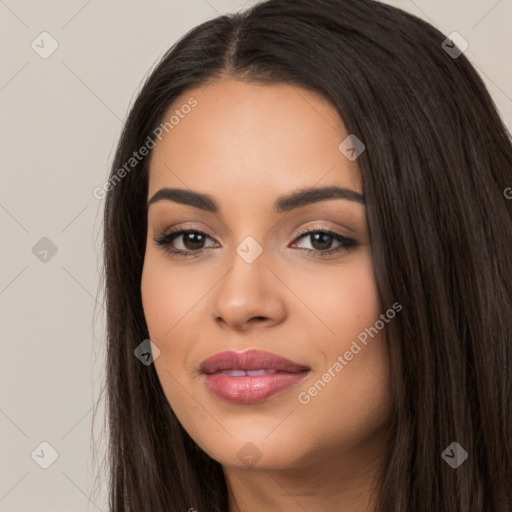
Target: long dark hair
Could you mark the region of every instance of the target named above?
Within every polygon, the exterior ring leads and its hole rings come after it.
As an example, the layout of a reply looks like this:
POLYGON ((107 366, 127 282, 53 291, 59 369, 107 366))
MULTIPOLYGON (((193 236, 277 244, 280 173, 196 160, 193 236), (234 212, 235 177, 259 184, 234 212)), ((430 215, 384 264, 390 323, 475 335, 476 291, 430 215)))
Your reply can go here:
POLYGON ((134 355, 134 349, 149 336, 143 312, 140 288, 147 230, 148 161, 151 153, 132 168, 125 164, 152 136, 176 98, 186 91, 226 76, 267 84, 283 82, 320 93, 335 105, 348 131, 363 141, 367 149, 357 158, 362 175, 375 274, 383 309, 398 301, 404 310, 387 326, 394 406, 393 435, 378 492, 380 512, 509 512, 512 508, 512 382, 512 202, 503 191, 512 185, 512 146, 510 136, 484 85, 464 54, 456 57, 441 46, 446 36, 419 18, 373 0, 267 0, 239 13, 217 17, 191 30, 166 53, 142 87, 125 124, 112 167, 105 202, 104 227, 104 271, 107 317, 107 394, 109 439, 110 511, 171 511, 227 512, 228 493, 221 465, 198 447, 177 420, 162 389, 154 365, 144 366, 134 355), (454 470, 441 455, 455 441, 469 454, 467 460, 454 470))

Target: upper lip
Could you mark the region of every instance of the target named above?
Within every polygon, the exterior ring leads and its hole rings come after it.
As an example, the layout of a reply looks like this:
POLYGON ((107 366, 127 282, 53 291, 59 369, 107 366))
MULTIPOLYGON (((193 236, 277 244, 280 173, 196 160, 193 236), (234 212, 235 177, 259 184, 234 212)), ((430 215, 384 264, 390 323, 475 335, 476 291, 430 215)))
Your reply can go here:
POLYGON ((200 367, 201 373, 211 374, 224 370, 239 370, 252 371, 264 369, 268 369, 286 372, 300 372, 310 370, 308 367, 272 353, 258 350, 248 350, 243 352, 225 351, 217 353, 203 361, 200 367))

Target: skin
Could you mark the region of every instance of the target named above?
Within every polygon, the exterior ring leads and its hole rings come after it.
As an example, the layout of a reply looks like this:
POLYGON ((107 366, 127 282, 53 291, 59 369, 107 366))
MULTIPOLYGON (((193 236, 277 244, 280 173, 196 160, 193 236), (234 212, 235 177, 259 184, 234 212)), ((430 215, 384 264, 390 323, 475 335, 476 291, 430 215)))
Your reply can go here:
POLYGON ((222 464, 230 493, 230 512, 240 511, 341 510, 345 512, 374 510, 375 479, 381 471, 392 408, 389 387, 389 360, 383 329, 306 404, 298 402, 299 392, 306 392, 348 349, 360 333, 377 322, 382 312, 375 281, 365 205, 337 197, 283 213, 273 213, 272 206, 277 197, 304 188, 338 185, 363 193, 359 166, 339 152, 338 145, 349 135, 334 106, 319 94, 289 84, 259 85, 226 78, 189 91, 176 100, 169 113, 194 96, 199 104, 157 143, 150 162, 148 201, 160 188, 171 187, 207 193, 221 206, 217 214, 167 200, 155 202, 148 208, 148 235, 141 287, 144 311, 151 339, 161 352, 154 364, 167 399, 187 432, 205 452, 222 464), (243 351, 250 348, 269 351, 312 368, 304 381, 257 404, 233 404, 217 397, 208 391, 198 367, 205 358, 224 350, 243 351), (153 240, 174 227, 206 231, 206 241, 195 245, 182 235, 175 239, 172 247, 190 252, 204 246, 203 255, 185 258, 169 254, 153 240), (310 236, 297 237, 303 228, 325 228, 357 241, 357 246, 324 256, 309 254, 305 249, 327 250, 341 246, 334 238, 319 244, 310 236), (254 238, 264 250, 250 265, 235 250, 248 235, 254 238), (254 459, 252 465, 237 455, 244 445, 254 459))

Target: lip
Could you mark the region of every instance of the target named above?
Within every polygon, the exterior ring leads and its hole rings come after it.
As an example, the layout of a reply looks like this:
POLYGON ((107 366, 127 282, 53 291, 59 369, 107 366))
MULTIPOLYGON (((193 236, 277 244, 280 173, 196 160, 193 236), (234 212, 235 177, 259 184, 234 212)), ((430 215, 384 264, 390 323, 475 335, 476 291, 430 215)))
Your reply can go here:
POLYGON ((298 383, 312 370, 306 366, 269 352, 254 350, 248 350, 243 352, 226 351, 218 353, 206 359, 200 366, 200 370, 205 376, 205 382, 208 389, 216 396, 232 403, 245 404, 258 403, 298 383), (234 376, 229 373, 237 370, 246 372, 265 371, 268 373, 254 375, 234 376))

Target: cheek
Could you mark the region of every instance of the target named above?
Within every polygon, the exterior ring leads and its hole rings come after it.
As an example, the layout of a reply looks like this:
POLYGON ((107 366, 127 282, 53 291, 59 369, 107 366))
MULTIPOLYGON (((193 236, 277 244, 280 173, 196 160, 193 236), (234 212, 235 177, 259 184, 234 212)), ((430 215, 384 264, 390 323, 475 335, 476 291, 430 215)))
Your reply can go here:
POLYGON ((170 261, 167 255, 156 250, 150 249, 146 252, 141 282, 141 294, 144 314, 150 338, 160 350, 160 355, 155 360, 155 367, 171 406, 183 393, 183 384, 192 377, 191 358, 198 349, 197 340, 203 339, 207 316, 205 308, 207 304, 207 293, 214 287, 218 280, 217 275, 206 267, 202 270, 191 270, 170 261))
POLYGON ((186 325, 194 315, 194 306, 202 295, 197 279, 186 279, 183 273, 170 268, 168 261, 160 255, 152 251, 147 251, 144 264, 141 282, 141 292, 144 314, 149 333, 149 337, 160 350, 160 355, 154 361, 156 371, 170 405, 176 410, 186 409, 186 404, 182 404, 186 394, 183 390, 183 385, 186 381, 185 369, 186 365, 186 347, 190 346, 184 336, 193 325, 186 325))
POLYGON ((353 433, 352 442, 356 442, 380 427, 389 417, 391 404, 389 387, 388 353, 384 325, 381 320, 382 309, 369 253, 363 253, 357 262, 340 269, 338 273, 330 271, 324 276, 317 274, 315 280, 309 279, 303 282, 303 294, 307 293, 309 307, 316 313, 322 322, 317 322, 319 335, 315 338, 315 349, 323 354, 314 374, 298 391, 303 412, 315 418, 314 422, 335 438, 353 433))
POLYGON ((144 314, 151 339, 157 343, 164 343, 168 340, 175 339, 177 332, 182 331, 184 327, 197 312, 201 304, 201 300, 205 294, 215 283, 213 274, 184 271, 169 262, 168 256, 149 249, 146 254, 141 281, 141 292, 144 314))
POLYGON ((331 352, 335 349, 341 350, 345 344, 355 338, 366 328, 374 324, 381 312, 380 302, 369 251, 362 251, 348 263, 338 267, 320 266, 313 273, 304 271, 293 283, 294 291, 302 300, 312 314, 307 314, 305 322, 309 324, 308 332, 313 333, 312 327, 315 323, 318 335, 326 352, 331 352))
POLYGON ((338 320, 336 324, 336 332, 344 332, 343 337, 347 337, 354 338, 358 335, 366 328, 374 324, 379 316, 381 307, 377 286, 375 280, 370 258, 366 257, 361 259, 360 264, 352 269, 351 272, 343 277, 343 281, 339 286, 340 290, 338 300, 338 311, 336 315, 336 307, 331 307, 330 313, 333 317, 338 320))
POLYGON ((179 284, 175 278, 171 278, 165 272, 165 267, 157 264, 147 254, 143 270, 141 284, 141 292, 144 314, 148 328, 150 337, 155 342, 162 339, 167 331, 173 326, 173 316, 177 306, 179 306, 178 296, 176 290, 179 284))

